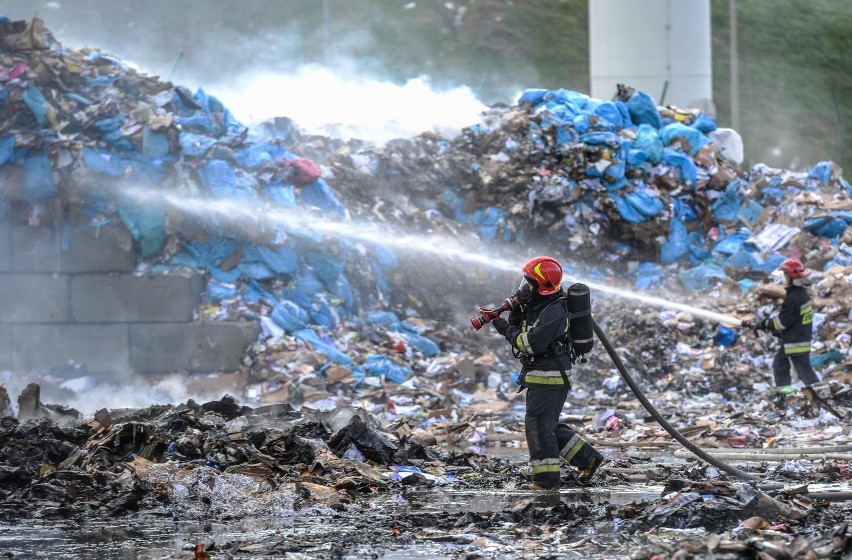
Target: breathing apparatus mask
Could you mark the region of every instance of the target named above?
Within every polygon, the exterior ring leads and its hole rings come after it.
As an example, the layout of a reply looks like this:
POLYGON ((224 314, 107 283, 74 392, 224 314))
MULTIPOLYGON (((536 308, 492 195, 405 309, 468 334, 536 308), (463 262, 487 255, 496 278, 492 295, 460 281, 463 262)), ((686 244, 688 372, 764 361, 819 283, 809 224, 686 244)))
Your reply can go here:
POLYGON ((524 276, 521 281, 516 292, 517 295, 521 302, 528 303, 538 291, 538 286, 535 280, 526 276, 524 276))

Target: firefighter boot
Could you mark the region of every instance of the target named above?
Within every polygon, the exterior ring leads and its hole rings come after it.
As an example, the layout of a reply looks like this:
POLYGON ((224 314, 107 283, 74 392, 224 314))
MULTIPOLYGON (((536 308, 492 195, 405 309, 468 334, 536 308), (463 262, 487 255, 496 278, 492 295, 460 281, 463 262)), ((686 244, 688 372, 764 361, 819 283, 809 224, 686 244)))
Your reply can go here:
POLYGON ((587 464, 582 468, 578 474, 578 480, 583 484, 588 484, 602 463, 603 461, 603 456, 599 451, 592 449, 592 455, 587 464))

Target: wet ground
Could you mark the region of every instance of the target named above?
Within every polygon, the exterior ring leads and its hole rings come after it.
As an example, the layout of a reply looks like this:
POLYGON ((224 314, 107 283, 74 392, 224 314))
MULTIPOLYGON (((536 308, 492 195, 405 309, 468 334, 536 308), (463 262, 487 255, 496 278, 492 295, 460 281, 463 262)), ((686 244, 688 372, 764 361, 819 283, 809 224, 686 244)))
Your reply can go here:
MULTIPOLYGON (((710 489, 704 496, 703 526, 695 526, 694 519, 670 517, 668 527, 646 527, 637 533, 623 513, 664 510, 664 493, 672 491, 672 483, 612 483, 630 469, 608 468, 601 471, 602 486, 566 487, 557 495, 514 490, 514 480, 499 489, 466 488, 455 485, 396 487, 340 509, 317 504, 283 503, 275 516, 229 517, 229 512, 239 514, 245 496, 230 490, 220 491, 219 519, 212 521, 179 521, 173 512, 192 506, 190 495, 171 510, 141 512, 118 519, 85 519, 78 521, 32 519, 19 523, 0 523, 0 557, 20 559, 50 558, 104 560, 195 558, 194 547, 203 543, 211 557, 244 560, 255 558, 383 560, 399 559, 486 558, 651 558, 653 549, 679 548, 692 539, 702 542, 725 529, 726 515, 714 517, 706 514, 730 498, 710 489)), ((524 455, 524 448, 500 447, 482 448, 507 461, 524 455)), ((852 484, 809 484, 809 491, 831 493, 852 491, 852 484)), ((658 463, 677 469, 687 468, 689 462, 664 453, 655 455, 658 463)), ((728 531, 740 532, 743 544, 751 537, 729 522, 728 531)), ((756 462, 730 462, 743 470, 760 465, 756 462)), ((776 526, 774 539, 784 540, 785 528, 776 526)), ((746 558, 752 555, 739 553, 713 557, 746 558)), ((621 452, 609 449, 607 455, 617 457, 621 452)), ((848 558, 840 554, 814 557, 848 558)), ((747 484, 734 483, 741 491, 747 484)))
MULTIPOLYGON (((0 523, 0 549, 3 557, 20 559, 57 558, 77 558, 95 560, 115 560, 165 558, 192 558, 195 543, 246 543, 247 550, 229 551, 227 558, 246 559, 258 557, 249 544, 273 539, 294 542, 327 540, 329 545, 321 544, 289 555, 294 558, 324 557, 389 559, 418 557, 422 559, 445 558, 450 554, 466 554, 477 550, 474 535, 431 536, 429 540, 414 540, 394 532, 394 526, 375 526, 370 542, 355 544, 337 556, 330 545, 335 541, 340 544, 362 540, 357 534, 364 528, 347 522, 338 512, 319 510, 289 517, 244 519, 212 523, 180 522, 161 516, 135 516, 120 520, 86 520, 82 522, 59 522, 52 520, 29 520, 25 523, 0 523)), ((544 505, 591 503, 617 505, 635 501, 657 500, 664 487, 657 485, 630 485, 611 488, 568 489, 545 499, 520 491, 468 491, 449 488, 388 494, 372 502, 376 520, 385 522, 396 517, 416 518, 449 514, 500 512, 513 509, 533 499, 544 505)))
POLYGON ((501 558, 668 558, 680 550, 692 550, 685 558, 847 558, 852 552, 852 474, 848 423, 828 414, 803 419, 804 409, 788 409, 783 417, 763 403, 761 416, 739 417, 739 426, 767 425, 754 440, 751 430, 691 422, 680 427, 703 446, 724 443, 713 455, 757 480, 751 485, 722 469, 697 460, 651 426, 641 424, 612 433, 589 430, 607 459, 589 486, 579 484, 571 467, 562 468, 563 491, 546 495, 522 490, 530 480, 527 452, 517 424, 507 419, 488 445, 468 420, 430 426, 432 434, 402 420, 380 429, 363 409, 340 407, 324 412, 273 405, 251 409, 227 397, 215 401, 100 413, 88 423, 58 425, 43 417, 22 422, 6 417, 0 425, 0 558, 70 558, 114 560, 132 558, 193 559, 200 544, 212 559, 282 558, 286 559, 501 558), (454 441, 477 441, 477 446, 451 446, 434 442, 454 434, 454 441))
MULTIPOLYGON (((317 509, 288 517, 244 519, 209 523, 181 522, 160 516, 140 515, 120 520, 87 520, 81 523, 32 520, 19 524, 0 524, 0 549, 4 558, 29 559, 49 558, 106 560, 194 558, 193 549, 196 543, 216 543, 228 552, 216 552, 217 544, 207 548, 212 558, 248 559, 261 557, 268 558, 404 559, 416 557, 425 560, 448 558, 627 558, 632 554, 631 543, 648 547, 656 543, 675 543, 690 537, 705 538, 713 531, 713 527, 663 528, 638 537, 619 534, 619 518, 582 526, 548 546, 517 537, 512 528, 469 533, 449 532, 437 522, 431 530, 422 526, 436 520, 465 519, 465 515, 524 510, 531 501, 537 511, 545 511, 582 504, 620 506, 658 501, 664 486, 631 484, 619 487, 563 490, 558 496, 541 497, 522 492, 502 491, 465 491, 446 489, 389 494, 371 503, 372 514, 362 517, 317 509), (416 537, 393 523, 404 517, 412 527, 421 526, 416 537)), ((846 485, 822 485, 818 491, 833 492, 850 488, 846 485)))
MULTIPOLYGON (((363 507, 344 513, 319 506, 297 511, 284 506, 275 517, 269 516, 198 522, 177 521, 173 515, 148 513, 119 519, 86 519, 79 521, 64 521, 33 519, 20 523, 0 523, 0 557, 17 559, 76 558, 92 560, 163 559, 194 558, 195 544, 205 543, 212 558, 250 559, 270 556, 270 551, 260 543, 271 541, 289 543, 294 550, 281 552, 283 558, 404 559, 415 557, 426 560, 475 555, 482 548, 481 535, 440 533, 441 526, 449 518, 461 519, 468 513, 485 515, 527 507, 531 502, 535 508, 550 508, 557 504, 621 505, 633 502, 650 502, 660 499, 663 485, 633 483, 563 489, 558 495, 543 496, 517 489, 466 489, 449 486, 426 488, 413 487, 376 495, 363 507), (419 526, 418 520, 441 519, 434 526, 439 533, 416 539, 400 530, 399 523, 403 518, 419 526), (228 553, 216 553, 216 547, 228 547, 228 553), (368 528, 362 523, 366 514, 368 528)), ((525 462, 527 450, 521 445, 500 445, 450 449, 456 452, 473 452, 508 461, 525 462)), ((489 558, 515 558, 519 552, 507 544, 504 551, 490 550, 489 558)), ((602 544, 614 538, 611 530, 609 535, 597 533, 596 540, 602 544)), ((221 512, 237 511, 238 506, 222 504, 221 512)), ((677 464, 685 463, 672 455, 662 461, 677 464)), ((610 458, 620 457, 621 450, 606 450, 610 458)), ((568 552, 550 557, 576 557, 576 553, 568 552)), ((580 541, 587 536, 580 532, 574 542, 580 541)), ((226 491, 221 498, 229 499, 226 491)))

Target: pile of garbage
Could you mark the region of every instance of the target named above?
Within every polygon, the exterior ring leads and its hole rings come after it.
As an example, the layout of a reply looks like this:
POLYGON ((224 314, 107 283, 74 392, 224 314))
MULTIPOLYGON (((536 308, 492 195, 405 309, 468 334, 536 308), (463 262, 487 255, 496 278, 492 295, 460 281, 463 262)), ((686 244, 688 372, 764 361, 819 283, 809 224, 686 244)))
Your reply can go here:
MULTIPOLYGON (((247 353, 235 397, 122 411, 103 409, 91 419, 66 406, 46 404, 37 385, 26 387, 16 401, 0 386, 0 518, 163 512, 185 517, 221 514, 210 492, 226 477, 235 477, 265 510, 322 506, 357 516, 372 495, 412 487, 514 488, 530 478, 524 464, 449 447, 522 441, 523 398, 511 380, 518 367, 503 340, 468 322, 478 305, 502 300, 517 281, 517 273, 450 254, 429 257, 381 241, 405 233, 439 246, 446 238, 463 242, 479 257, 549 253, 564 263, 568 277, 615 285, 626 278, 636 293, 656 294, 746 320, 782 295, 771 274, 785 257, 800 256, 816 283, 814 364, 824 382, 778 403, 767 400, 772 340, 689 313, 594 292, 594 314, 633 373, 678 429, 706 448, 744 450, 849 444, 852 253, 852 192, 836 164, 821 161, 805 171, 771 169, 759 164, 744 173, 739 138, 700 110, 657 106, 649 95, 623 87, 611 102, 564 90, 527 90, 514 106, 493 108, 453 138, 431 132, 379 146, 306 134, 285 117, 252 130, 238 122, 215 96, 145 76, 110 54, 60 45, 39 19, 19 23, 0 18, 0 144, 3 213, 26 214, 32 227, 99 227, 115 221, 130 230, 148 275, 188 268, 203 272, 208 280, 201 314, 208 320, 246 318, 260 322, 262 335, 247 353), (247 210, 256 220, 233 219, 247 210)), ((665 484, 662 499, 617 506, 520 505, 496 515, 462 514, 392 520, 398 527, 428 541, 437 527, 462 542, 508 521, 518 525, 516 539, 542 543, 567 523, 581 532, 602 524, 632 536, 669 528, 710 527, 729 536, 703 543, 719 553, 766 552, 769 540, 787 541, 785 551, 849 550, 848 509, 786 485, 850 481, 848 458, 791 460, 774 470, 758 457, 749 469, 785 486, 772 494, 750 494, 705 465, 658 465, 631 453, 612 459, 600 482, 665 484)), ((600 348, 575 370, 568 420, 603 447, 669 449, 672 439, 649 420, 600 348)), ((578 539, 571 550, 593 552, 594 543, 578 539)), ((359 538, 376 539, 375 525, 359 538)))
POLYGON ((756 165, 748 174, 738 169, 742 149, 735 131, 717 128, 714 119, 702 111, 657 106, 649 95, 621 86, 614 101, 600 101, 570 90, 527 90, 515 106, 494 108, 453 139, 429 132, 379 147, 304 134, 286 117, 252 130, 237 122, 217 98, 141 74, 117 58, 92 49, 77 50, 60 45, 37 17, 29 22, 0 22, 2 109, 13 117, 0 124, 0 173, 7 187, 3 205, 29 208, 30 224, 74 224, 95 228, 119 220, 131 232, 149 275, 187 267, 207 274, 205 318, 254 318, 263 326, 261 340, 247 358, 256 394, 293 373, 280 365, 286 355, 286 367, 359 383, 370 377, 398 382, 426 373, 435 357, 456 351, 435 339, 456 339, 447 322, 464 331, 464 310, 505 296, 499 287, 506 271, 488 271, 491 287, 482 283, 483 270, 449 257, 425 267, 420 258, 379 242, 345 235, 346 224, 381 224, 391 236, 402 231, 481 241, 471 252, 530 247, 564 261, 567 275, 604 281, 628 277, 636 290, 660 289, 689 297, 706 295, 728 302, 759 304, 758 283, 786 256, 801 256, 817 281, 821 353, 843 363, 849 350, 847 284, 850 188, 835 165, 824 161, 801 173, 756 165), (224 200, 263 212, 290 211, 342 227, 335 235, 311 230, 305 221, 276 219, 249 225, 186 210, 175 198, 211 205, 224 200), (322 354, 316 363, 294 363, 292 353, 305 348, 322 354))

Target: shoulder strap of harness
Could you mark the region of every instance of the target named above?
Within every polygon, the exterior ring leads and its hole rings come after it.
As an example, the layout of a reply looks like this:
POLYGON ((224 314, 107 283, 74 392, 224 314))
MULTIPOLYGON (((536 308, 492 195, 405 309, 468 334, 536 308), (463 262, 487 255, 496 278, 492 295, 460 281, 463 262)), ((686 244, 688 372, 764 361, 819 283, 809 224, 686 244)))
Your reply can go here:
MULTIPOLYGON (((556 343, 555 341, 547 347, 547 354, 552 356, 558 367, 564 384, 570 391, 571 385, 566 372, 559 359, 559 357, 554 348, 556 343)), ((572 317, 572 315, 568 309, 567 303, 567 299, 564 295, 549 304, 545 309, 545 310, 555 303, 562 302, 563 305, 568 316, 568 322, 572 317)), ((569 357, 571 352, 572 341, 569 327, 566 322, 566 328, 564 332, 564 335, 567 340, 568 350, 569 357)))

